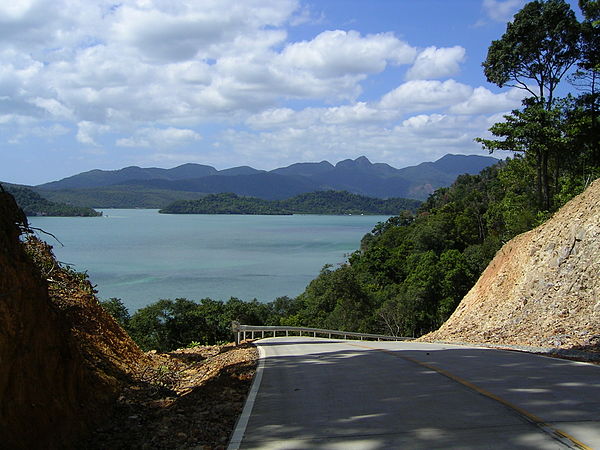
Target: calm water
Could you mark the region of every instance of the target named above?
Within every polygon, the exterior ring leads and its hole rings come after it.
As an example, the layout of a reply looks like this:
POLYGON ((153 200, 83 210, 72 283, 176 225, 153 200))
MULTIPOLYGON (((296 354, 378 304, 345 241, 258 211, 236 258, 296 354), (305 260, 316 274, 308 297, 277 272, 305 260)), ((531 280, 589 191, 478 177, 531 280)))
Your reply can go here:
POLYGON ((386 220, 389 216, 327 216, 305 215, 283 216, 203 215, 163 215, 154 210, 126 210, 106 209, 102 218, 60 218, 30 217, 31 225, 56 235, 64 247, 45 234, 39 236, 51 244, 59 261, 72 264, 80 271, 87 271, 101 298, 119 297, 132 312, 161 298, 184 297, 197 300, 207 297, 224 300, 232 296, 247 300, 270 301, 281 295, 297 296, 326 264, 338 264, 345 261, 345 256, 358 248, 363 235, 371 230, 377 222, 386 220))

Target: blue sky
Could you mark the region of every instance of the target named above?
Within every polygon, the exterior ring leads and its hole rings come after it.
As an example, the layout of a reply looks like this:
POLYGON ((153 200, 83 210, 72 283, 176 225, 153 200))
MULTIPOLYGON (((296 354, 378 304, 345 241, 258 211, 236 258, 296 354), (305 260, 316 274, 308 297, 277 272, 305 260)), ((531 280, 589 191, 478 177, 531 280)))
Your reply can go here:
POLYGON ((365 155, 372 161, 402 167, 436 159, 447 153, 486 154, 472 139, 482 135, 507 112, 519 106, 524 92, 508 88, 500 89, 485 80, 481 67, 491 40, 501 38, 508 20, 526 3, 521 0, 205 0, 199 1, 145 0, 114 2, 99 0, 24 0, 0 3, 0 177, 2 181, 35 185, 96 168, 110 170, 132 165, 170 168, 188 162, 212 165, 220 169, 242 165, 268 170, 302 161, 336 161, 365 155))

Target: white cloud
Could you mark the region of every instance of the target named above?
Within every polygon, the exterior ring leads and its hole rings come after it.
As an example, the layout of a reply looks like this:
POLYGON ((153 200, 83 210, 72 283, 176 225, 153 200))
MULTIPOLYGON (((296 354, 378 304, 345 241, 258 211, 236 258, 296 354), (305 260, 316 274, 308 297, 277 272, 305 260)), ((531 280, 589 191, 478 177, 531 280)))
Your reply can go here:
POLYGON ((78 128, 76 137, 79 142, 83 144, 96 146, 100 144, 98 144, 95 139, 97 135, 100 135, 108 132, 110 128, 106 125, 98 124, 88 121, 81 121, 77 124, 78 128))
POLYGON ((289 108, 278 108, 276 109, 269 109, 249 117, 246 122, 250 126, 257 129, 273 127, 288 123, 296 115, 295 111, 289 108))
POLYGON ((411 80, 416 79, 431 79, 447 77, 457 74, 460 70, 460 63, 464 62, 466 51, 463 47, 459 46, 444 48, 439 48, 431 46, 419 53, 413 65, 407 73, 407 79, 411 80))
POLYGON ((221 145, 231 150, 234 159, 241 164, 252 163, 255 167, 266 168, 273 168, 300 161, 321 161, 327 154, 327 159, 332 162, 364 155, 373 161, 385 161, 394 166, 401 167, 414 163, 415 152, 429 160, 437 159, 447 153, 469 154, 482 152, 479 144, 473 142, 473 136, 483 136, 489 126, 484 117, 456 116, 437 114, 412 116, 392 127, 379 123, 363 123, 359 122, 334 125, 316 122, 304 127, 296 127, 293 123, 273 129, 264 130, 257 133, 230 129, 220 136, 221 145))
POLYGON ((53 118, 60 119, 69 119, 73 118, 73 111, 55 99, 51 98, 45 98, 37 97, 33 99, 32 98, 31 103, 48 112, 53 118))
POLYGON ((238 45, 252 45, 262 40, 264 35, 272 36, 276 34, 281 41, 281 33, 274 33, 266 27, 281 27, 298 7, 298 3, 294 0, 269 1, 249 0, 242 2, 234 0, 206 0, 201 2, 172 2, 162 5, 158 3, 149 8, 147 4, 124 4, 115 11, 111 31, 117 41, 134 48, 151 61, 170 62, 184 61, 195 57, 204 58, 218 58, 230 51, 235 52, 238 45))
POLYGON ((435 80, 412 80, 401 85, 397 88, 383 96, 380 102, 380 107, 386 109, 391 109, 406 112, 421 110, 428 110, 447 107, 454 104, 464 101, 470 96, 473 90, 470 86, 452 80, 448 80, 443 82, 435 80))
MULTIPOLYGON (((419 149, 443 152, 474 149, 464 130, 476 135, 489 126, 473 116, 509 110, 521 100, 513 90, 498 94, 447 78, 458 74, 466 56, 464 47, 429 47, 419 51, 404 40, 389 32, 366 34, 351 30, 315 30, 314 24, 328 22, 297 0, 211 0, 179 2, 164 0, 126 0, 116 3, 109 0, 25 0, 0 3, 0 135, 23 146, 29 135, 50 140, 58 136, 98 155, 129 154, 151 160, 186 162, 182 158, 227 166, 227 161, 258 166, 286 157, 289 161, 322 159, 327 151, 331 160, 363 155, 403 165, 401 153, 419 149), (389 79, 403 80, 404 70, 392 66, 409 66, 405 82, 390 91, 389 79), (203 157, 196 155, 194 144, 204 137, 203 157), (291 29, 303 23, 311 26, 291 29), (139 152, 131 148, 156 150, 139 152)), ((499 17, 513 2, 486 1, 489 17, 499 17)))
POLYGON ((499 94, 495 94, 483 87, 476 87, 473 91, 470 97, 464 101, 456 104, 449 108, 449 112, 457 114, 488 114, 511 110, 521 106, 521 102, 526 93, 522 90, 514 88, 508 91, 499 94))
POLYGON ((487 17, 493 21, 503 23, 512 21, 513 15, 525 4, 525 0, 483 0, 483 9, 487 17))
POLYGON ((188 144, 203 138, 199 134, 192 130, 169 127, 165 129, 148 128, 144 128, 137 130, 134 136, 129 138, 117 139, 117 145, 124 147, 147 147, 166 148, 175 147, 188 144))
POLYGON ((383 71, 388 63, 397 64, 410 64, 414 59, 416 50, 390 33, 383 33, 362 37, 357 31, 348 31, 336 30, 322 32, 315 39, 291 44, 285 48, 279 58, 279 64, 292 68, 309 71, 319 78, 327 78, 354 75, 363 76, 370 73, 377 73, 383 71))

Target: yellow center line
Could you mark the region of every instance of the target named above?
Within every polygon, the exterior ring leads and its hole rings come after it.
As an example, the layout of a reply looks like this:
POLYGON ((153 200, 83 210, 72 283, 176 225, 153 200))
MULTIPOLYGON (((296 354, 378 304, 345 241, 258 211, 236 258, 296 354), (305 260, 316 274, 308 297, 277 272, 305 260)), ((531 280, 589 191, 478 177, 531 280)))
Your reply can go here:
POLYGON ((429 364, 391 350, 372 347, 360 344, 348 343, 350 345, 383 352, 429 369, 458 383, 513 410, 546 432, 549 432, 560 439, 566 439, 575 446, 583 450, 593 450, 593 448, 583 443, 574 437, 563 431, 550 425, 539 417, 512 403, 472 383, 445 370, 429 364))

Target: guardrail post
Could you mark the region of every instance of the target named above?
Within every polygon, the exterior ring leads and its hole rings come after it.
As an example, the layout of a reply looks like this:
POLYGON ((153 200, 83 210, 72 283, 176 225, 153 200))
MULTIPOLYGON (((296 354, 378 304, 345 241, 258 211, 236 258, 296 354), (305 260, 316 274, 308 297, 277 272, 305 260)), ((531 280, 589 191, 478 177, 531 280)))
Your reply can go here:
POLYGON ((240 323, 237 321, 232 321, 231 326, 232 330, 234 334, 235 340, 235 344, 236 346, 239 345, 240 341, 240 323))
POLYGON ((313 332, 313 337, 316 337, 316 332, 313 332))
POLYGON ((260 333, 262 333, 261 337, 264 338, 264 330, 262 330, 262 332, 260 333))
POLYGON ((286 330, 286 337, 290 336, 289 335, 289 330, 286 330))

